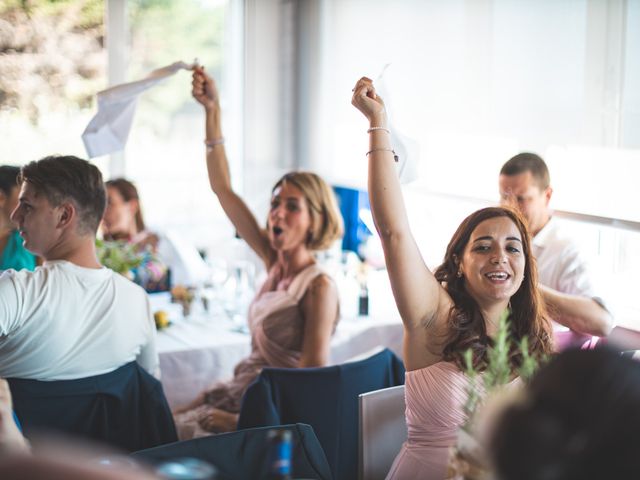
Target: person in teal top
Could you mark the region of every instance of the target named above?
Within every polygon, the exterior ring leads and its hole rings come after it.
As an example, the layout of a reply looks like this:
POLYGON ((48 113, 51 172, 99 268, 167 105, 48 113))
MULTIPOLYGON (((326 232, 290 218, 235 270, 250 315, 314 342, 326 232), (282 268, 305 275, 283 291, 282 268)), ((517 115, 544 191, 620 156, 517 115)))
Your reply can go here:
POLYGON ((18 202, 20 188, 17 182, 20 170, 17 166, 0 166, 0 271, 11 269, 19 270, 23 269, 34 270, 36 266, 36 257, 23 247, 23 241, 18 231, 10 219, 11 212, 14 210, 18 202))

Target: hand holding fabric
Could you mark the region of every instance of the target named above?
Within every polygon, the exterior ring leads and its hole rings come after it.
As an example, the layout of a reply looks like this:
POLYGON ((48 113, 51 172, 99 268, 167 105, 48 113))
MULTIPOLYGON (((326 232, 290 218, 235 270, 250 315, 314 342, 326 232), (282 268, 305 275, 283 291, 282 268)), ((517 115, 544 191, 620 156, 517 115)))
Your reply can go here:
POLYGON ((387 120, 385 106, 381 97, 377 95, 372 80, 366 77, 362 77, 356 84, 353 90, 352 104, 365 115, 369 121, 371 126, 380 127, 386 127, 387 120))
POLYGON ((203 105, 207 111, 219 111, 219 94, 214 80, 210 76, 206 74, 203 66, 194 66, 192 77, 192 95, 196 101, 203 105))

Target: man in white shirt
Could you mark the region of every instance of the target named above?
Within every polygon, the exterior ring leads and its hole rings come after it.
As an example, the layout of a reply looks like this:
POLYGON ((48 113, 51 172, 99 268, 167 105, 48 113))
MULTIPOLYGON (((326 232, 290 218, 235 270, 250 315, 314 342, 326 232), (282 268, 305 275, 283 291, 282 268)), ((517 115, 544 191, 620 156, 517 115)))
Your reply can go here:
POLYGON ((0 276, 0 376, 41 380, 69 380, 107 373, 135 360, 151 374, 159 376, 159 364, 155 344, 155 327, 148 299, 143 289, 100 264, 96 256, 95 235, 105 208, 106 198, 102 175, 96 167, 88 162, 72 156, 47 157, 24 166, 21 171, 21 188, 18 205, 12 214, 12 219, 18 226, 25 248, 43 259, 44 263, 33 272, 8 270, 0 276))
POLYGON ((550 185, 550 178, 547 166, 540 156, 532 153, 520 153, 504 164, 500 172, 499 181, 501 204, 516 207, 527 220, 529 229, 533 237, 533 253, 537 261, 540 289, 551 316, 556 322, 569 328, 574 335, 562 341, 560 347, 578 343, 592 336, 607 336, 613 327, 613 319, 605 307, 602 298, 598 296, 593 287, 586 263, 576 246, 571 239, 563 235, 559 226, 551 215, 549 204, 553 191, 550 185))

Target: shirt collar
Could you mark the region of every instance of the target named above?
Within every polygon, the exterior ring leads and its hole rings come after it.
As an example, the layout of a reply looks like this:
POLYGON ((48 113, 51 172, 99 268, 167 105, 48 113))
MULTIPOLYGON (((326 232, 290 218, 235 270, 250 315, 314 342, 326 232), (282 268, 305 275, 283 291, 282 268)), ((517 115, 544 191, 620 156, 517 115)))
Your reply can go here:
POLYGON ((550 236, 551 236, 555 226, 555 219, 551 216, 548 221, 544 226, 532 239, 532 243, 535 247, 544 248, 550 236))

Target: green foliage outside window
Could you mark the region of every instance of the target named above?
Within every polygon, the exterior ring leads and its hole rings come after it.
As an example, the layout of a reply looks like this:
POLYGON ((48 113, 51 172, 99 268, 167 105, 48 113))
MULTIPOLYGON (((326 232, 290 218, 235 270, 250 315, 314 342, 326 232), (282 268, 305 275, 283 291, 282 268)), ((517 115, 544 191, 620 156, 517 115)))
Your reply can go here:
MULTIPOLYGON (((95 108, 95 93, 107 87, 106 16, 106 2, 102 0, 5 0, 0 5, 0 112, 27 117, 35 125, 49 113, 59 111, 74 111, 95 108)), ((171 0, 131 0, 126 3, 129 17, 130 38, 129 71, 126 80, 137 80, 152 70, 177 60, 192 61, 196 55, 212 74, 218 75, 220 71, 225 8, 225 2, 171 0)), ((168 82, 143 96, 141 100, 151 108, 141 109, 144 123, 166 131, 171 115, 180 113, 190 102, 188 86, 179 82, 168 82)))

